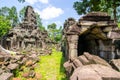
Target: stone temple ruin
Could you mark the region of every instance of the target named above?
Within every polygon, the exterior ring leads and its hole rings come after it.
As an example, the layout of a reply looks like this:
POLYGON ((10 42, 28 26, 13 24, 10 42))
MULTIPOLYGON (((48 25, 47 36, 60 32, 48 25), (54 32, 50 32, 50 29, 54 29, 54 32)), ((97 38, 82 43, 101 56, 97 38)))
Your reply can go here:
POLYGON ((65 44, 64 44, 66 49, 65 54, 68 58, 69 59, 74 58, 78 56, 83 54, 85 52, 89 52, 89 53, 97 55, 107 60, 111 60, 111 59, 120 57, 119 51, 120 47, 119 45, 120 43, 120 29, 117 28, 117 24, 113 21, 115 20, 111 20, 110 16, 108 14, 101 12, 92 12, 88 14, 79 19, 79 21, 74 21, 76 20, 72 18, 68 18, 68 20, 66 20, 64 24, 64 28, 63 32, 65 39, 65 44))
POLYGON ((25 17, 22 23, 21 23, 15 27, 11 29, 3 41, 3 47, 10 50, 21 49, 21 48, 23 49, 31 47, 44 48, 46 47, 46 43, 50 43, 49 42, 47 31, 40 31, 39 27, 37 25, 36 17, 35 12, 34 12, 32 7, 31 6, 27 6, 25 14, 25 17))
POLYGON ((0 40, 4 43, 0 43, 3 45, 1 46, 0 44, 0 80, 19 80, 17 79, 16 78, 16 74, 17 74, 18 74, 18 71, 23 71, 24 73, 24 70, 25 69, 27 68, 28 70, 25 74, 27 73, 27 77, 23 74, 22 78, 23 77, 27 79, 28 78, 34 78, 36 80, 41 80, 35 75, 38 75, 34 70, 38 62, 40 61, 39 56, 42 55, 46 55, 51 54, 51 49, 49 47, 50 43, 50 39, 48 38, 47 31, 40 31, 40 30, 37 25, 36 20, 35 12, 34 12, 32 7, 28 5, 25 14, 25 18, 22 23, 11 29, 7 35, 5 36, 4 36, 3 40, 0 40), (25 67, 24 69, 23 70, 23 65, 25 67), (27 53, 28 54, 23 54, 23 53, 27 53), (7 49, 4 49, 5 48, 7 49), (25 52, 22 52, 23 51, 25 52))
POLYGON ((64 64, 67 76, 68 76, 69 80, 120 80, 120 73, 117 71, 120 71, 120 49, 120 29, 117 28, 117 24, 112 20, 108 14, 101 12, 92 12, 88 14, 87 14, 78 20, 80 21, 75 21, 75 19, 71 18, 67 18, 69 19, 65 21, 64 26, 63 32, 64 38, 64 45, 63 43, 64 48, 63 50, 67 59, 67 60, 64 64))

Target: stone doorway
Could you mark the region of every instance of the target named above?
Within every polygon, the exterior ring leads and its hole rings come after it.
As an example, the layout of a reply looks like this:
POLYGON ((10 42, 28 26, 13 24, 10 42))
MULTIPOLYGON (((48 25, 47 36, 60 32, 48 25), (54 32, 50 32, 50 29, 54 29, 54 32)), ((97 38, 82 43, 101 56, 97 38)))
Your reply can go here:
POLYGON ((84 52, 87 52, 92 53, 96 55, 98 55, 97 52, 98 54, 98 49, 99 45, 96 39, 90 39, 92 40, 86 39, 86 36, 84 35, 81 36, 79 36, 78 41, 77 52, 78 50, 78 56, 83 55, 84 52))
POLYGON ((87 34, 88 35, 83 35, 79 36, 78 40, 77 51, 77 56, 83 55, 84 52, 88 52, 95 55, 99 56, 104 59, 107 60, 114 58, 115 58, 115 55, 111 55, 114 53, 114 49, 112 45, 112 40, 108 39, 107 40, 97 39, 93 37, 91 37, 91 36, 87 34), (92 39, 87 38, 89 37, 92 39))

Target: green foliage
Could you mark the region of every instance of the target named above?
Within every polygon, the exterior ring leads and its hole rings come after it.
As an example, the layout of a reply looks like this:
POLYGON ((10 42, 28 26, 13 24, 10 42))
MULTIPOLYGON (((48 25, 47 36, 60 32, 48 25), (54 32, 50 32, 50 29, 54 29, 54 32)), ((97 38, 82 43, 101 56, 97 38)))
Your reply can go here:
POLYGON ((52 41, 59 42, 61 40, 62 36, 62 27, 61 25, 59 29, 57 29, 57 25, 55 23, 51 23, 53 24, 49 24, 47 27, 49 36, 50 37, 52 41))
POLYGON ((18 23, 19 19, 18 21, 18 15, 17 10, 15 6, 11 7, 11 8, 9 12, 9 17, 8 17, 11 22, 13 27, 15 27, 18 23))
MULTIPOLYGON (((13 25, 13 27, 17 25, 20 20, 20 22, 24 19, 25 15, 25 12, 27 7, 26 6, 22 8, 19 12, 19 18, 18 20, 18 15, 17 10, 15 6, 14 6, 10 8, 6 7, 2 7, 0 10, 0 16, 4 16, 6 19, 10 20, 11 24, 12 27, 13 25)), ((41 30, 43 31, 44 30, 46 29, 42 26, 42 21, 41 20, 43 19, 41 19, 39 14, 38 13, 34 13, 36 14, 37 25, 40 29, 41 30)))
POLYGON ((120 29, 120 22, 117 24, 120 29))
POLYGON ((12 71, 15 77, 19 76, 20 74, 19 75, 20 70, 18 69, 16 69, 12 71))
POLYGON ((17 10, 15 6, 14 6, 10 8, 6 7, 2 7, 0 10, 0 16, 4 16, 5 18, 10 20, 11 24, 11 26, 15 27, 13 26, 17 25, 18 21, 19 23, 18 17, 17 10))
POLYGON ((111 16, 113 13, 114 20, 116 20, 117 16, 116 16, 119 11, 117 13, 117 7, 119 7, 120 5, 120 1, 118 0, 113 1, 115 0, 96 0, 98 1, 94 0, 82 0, 74 2, 74 5, 73 6, 75 10, 76 10, 79 15, 89 13, 87 12, 96 11, 109 12, 111 16))
POLYGON ((34 13, 36 14, 37 26, 40 26, 38 27, 42 26, 42 22, 40 21, 43 19, 41 19, 39 14, 38 13, 34 13))
POLYGON ((27 7, 26 6, 24 7, 19 11, 19 16, 21 22, 24 18, 25 14, 25 12, 27 7))
POLYGON ((38 26, 41 31, 45 31, 45 27, 43 26, 38 26))
POLYGON ((50 30, 56 29, 56 26, 58 26, 54 23, 48 25, 48 29, 52 29, 50 30))
POLYGON ((42 32, 43 30, 44 32, 45 28, 42 24, 42 19, 41 19, 39 14, 38 13, 34 13, 36 14, 37 25, 42 32))
POLYGON ((7 18, 9 15, 9 10, 11 10, 7 7, 2 7, 0 10, 0 16, 3 16, 7 18))
POLYGON ((0 38, 8 32, 11 27, 11 25, 10 21, 3 16, 0 16, 0 38))

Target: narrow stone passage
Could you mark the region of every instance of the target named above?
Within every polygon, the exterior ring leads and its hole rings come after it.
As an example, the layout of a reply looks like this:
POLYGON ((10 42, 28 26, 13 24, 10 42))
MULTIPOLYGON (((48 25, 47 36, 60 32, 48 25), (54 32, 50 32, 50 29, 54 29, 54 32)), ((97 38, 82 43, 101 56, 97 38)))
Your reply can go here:
POLYGON ((41 59, 36 68, 35 67, 35 72, 41 74, 42 76, 41 75, 42 78, 40 79, 45 80, 67 80, 66 77, 64 67, 63 69, 64 57, 62 56, 62 52, 59 52, 55 50, 53 50, 51 55, 41 56, 40 59, 41 59))

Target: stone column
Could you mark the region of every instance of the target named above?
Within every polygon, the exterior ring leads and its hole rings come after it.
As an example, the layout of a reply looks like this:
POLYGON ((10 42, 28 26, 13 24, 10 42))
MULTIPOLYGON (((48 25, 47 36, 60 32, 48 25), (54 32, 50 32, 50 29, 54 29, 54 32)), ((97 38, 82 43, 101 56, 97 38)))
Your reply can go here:
POLYGON ((73 59, 77 57, 78 53, 77 47, 78 45, 78 40, 79 36, 77 35, 67 35, 68 47, 68 51, 69 59, 73 59))

